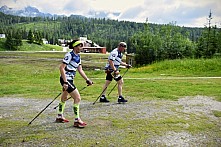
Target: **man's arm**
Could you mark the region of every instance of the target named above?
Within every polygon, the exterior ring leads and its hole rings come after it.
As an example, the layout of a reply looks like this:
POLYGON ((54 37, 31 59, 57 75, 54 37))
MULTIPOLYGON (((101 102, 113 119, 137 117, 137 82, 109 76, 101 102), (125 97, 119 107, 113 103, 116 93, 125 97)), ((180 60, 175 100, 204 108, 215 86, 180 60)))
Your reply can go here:
POLYGON ((83 78, 85 79, 87 84, 90 85, 94 84, 93 83, 86 75, 84 71, 85 70, 83 70, 81 65, 78 66, 78 71, 79 73, 82 77, 83 78))
POLYGON ((109 60, 109 63, 112 70, 113 68, 113 71, 116 71, 117 70, 114 65, 114 62, 111 60, 109 60))
POLYGON ((65 70, 66 64, 62 63, 61 63, 59 68, 61 76, 64 82, 63 86, 63 90, 67 90, 68 86, 68 84, 65 74, 65 70))
POLYGON ((67 81, 65 74, 65 70, 66 64, 62 63, 61 63, 59 68, 61 76, 64 82, 68 82, 67 81))
POLYGON ((126 68, 131 68, 132 66, 131 65, 124 62, 121 62, 121 65, 128 67, 126 68))
POLYGON ((126 66, 127 66, 129 65, 124 62, 121 62, 121 65, 126 66))

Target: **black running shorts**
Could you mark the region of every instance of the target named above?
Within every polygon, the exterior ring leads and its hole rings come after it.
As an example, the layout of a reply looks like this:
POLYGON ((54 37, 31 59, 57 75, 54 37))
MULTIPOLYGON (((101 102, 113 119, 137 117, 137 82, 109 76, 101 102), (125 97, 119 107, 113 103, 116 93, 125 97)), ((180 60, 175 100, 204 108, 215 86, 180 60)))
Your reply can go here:
MULTIPOLYGON (((106 80, 111 81, 113 80, 113 75, 112 77, 111 73, 107 73, 106 76, 106 80)), ((118 79, 115 79, 115 81, 118 81, 122 79, 121 75, 118 79)))
MULTIPOLYGON (((73 83, 73 80, 67 80, 68 82, 68 89, 66 90, 69 94, 70 93, 76 89, 76 87, 73 83)), ((62 77, 60 77, 60 83, 63 87, 64 82, 62 77)))

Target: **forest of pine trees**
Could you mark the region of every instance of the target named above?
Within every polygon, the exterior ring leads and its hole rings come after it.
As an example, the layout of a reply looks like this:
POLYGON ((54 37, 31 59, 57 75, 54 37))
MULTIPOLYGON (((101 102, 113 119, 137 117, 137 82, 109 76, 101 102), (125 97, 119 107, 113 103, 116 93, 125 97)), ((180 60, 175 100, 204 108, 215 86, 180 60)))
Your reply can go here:
POLYGON ((137 64, 143 65, 167 59, 199 58, 211 58, 215 56, 220 56, 221 52, 221 29, 211 25, 209 20, 209 25, 204 28, 190 28, 177 26, 172 23, 163 25, 146 23, 140 23, 105 19, 101 19, 71 16, 69 17, 45 18, 35 17, 23 17, 7 15, 0 13, 0 34, 6 34, 6 38, 5 45, 7 50, 19 50, 19 48, 22 44, 22 40, 28 40, 29 43, 34 43, 42 45, 42 38, 48 40, 50 44, 59 44, 58 39, 64 39, 68 40, 78 38, 87 34, 87 38, 102 46, 106 46, 107 51, 111 51, 117 45, 119 41, 124 41, 128 43, 127 52, 130 53, 135 53, 135 57, 137 64))

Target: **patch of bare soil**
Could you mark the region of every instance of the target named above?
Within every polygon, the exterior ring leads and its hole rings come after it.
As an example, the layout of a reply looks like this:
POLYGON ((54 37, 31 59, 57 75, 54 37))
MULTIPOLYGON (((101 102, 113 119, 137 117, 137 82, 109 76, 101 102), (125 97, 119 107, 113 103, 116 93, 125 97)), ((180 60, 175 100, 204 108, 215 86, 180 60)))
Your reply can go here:
MULTIPOLYGON (((221 102, 216 101, 209 97, 201 96, 196 96, 194 97, 187 97, 181 98, 176 102, 169 102, 169 105, 172 105, 172 107, 177 106, 181 106, 180 109, 176 109, 177 114, 178 116, 181 112, 182 113, 188 114, 184 116, 186 116, 193 114, 195 115, 208 117, 209 118, 211 122, 216 122, 220 129, 216 131, 220 134, 221 132, 221 119, 217 117, 214 116, 213 111, 213 110, 220 111, 221 111, 221 102)), ((215 135, 215 132, 211 131, 212 132, 207 132, 204 134, 193 135, 187 132, 177 132, 169 131, 163 136, 154 136, 154 138, 147 140, 148 144, 155 145, 159 145, 172 146, 181 147, 186 146, 184 147, 195 146, 207 146, 210 144, 211 140, 214 140, 217 147, 221 145, 221 140, 220 135, 218 136, 215 135)), ((186 125, 182 127, 184 127, 188 128, 190 124, 184 124, 186 125)), ((186 117, 186 120, 190 118, 186 117)))
MULTIPOLYGON (((150 118, 153 116, 161 115, 174 116, 180 117, 180 114, 186 114, 186 119, 190 119, 187 117, 192 114, 207 117, 216 124, 220 126, 220 130, 216 131, 221 132, 221 117, 214 117, 213 110, 221 111, 221 102, 216 101, 210 97, 202 96, 196 96, 194 97, 185 97, 181 98, 177 101, 154 100, 145 102, 129 102, 124 105, 120 105, 115 103, 99 104, 92 105, 92 103, 88 102, 82 101, 81 106, 81 115, 88 123, 92 128, 95 124, 105 128, 112 124, 112 122, 104 119, 100 120, 99 118, 103 118, 112 116, 115 117, 124 118, 132 113, 133 113, 133 117, 127 117, 127 119, 131 119, 150 118)), ((28 99, 12 97, 1 97, 0 110, 0 120, 11 120, 9 121, 17 120, 26 121, 27 125, 42 109, 50 103, 49 99, 45 100, 39 99, 28 99)), ((154 136, 146 140, 146 145, 153 146, 205 146, 204 143, 211 142, 215 142, 216 145, 221 144, 221 138, 212 132, 208 132, 204 134, 193 135, 188 132, 183 131, 181 132, 176 132, 168 130, 163 136, 154 136)), ((88 134, 81 134, 81 136, 76 136, 72 129, 63 129, 59 128, 58 124, 50 122, 54 122, 56 115, 56 110, 52 108, 58 105, 58 100, 57 100, 49 106, 32 124, 34 127, 31 129, 36 129, 36 132, 38 132, 37 127, 38 125, 44 127, 44 130, 54 130, 54 133, 58 131, 61 133, 70 134, 75 137, 79 138, 83 137, 87 137, 88 134)), ((72 103, 67 101, 65 113, 67 118, 73 119, 72 103)), ((16 145, 21 146, 48 146, 48 144, 40 143, 39 144, 28 142, 21 143, 21 142, 16 145)), ((188 128, 190 124, 181 124, 184 128, 188 128)), ((11 132, 7 132, 7 134, 10 138, 10 135, 15 138, 11 132)), ((114 132, 103 132, 104 133, 108 133, 114 136, 114 132)), ((2 136, 7 135, 4 133, 0 134, 2 136)), ((77 129, 75 132, 79 132, 77 129)), ((100 135, 106 135, 101 133, 100 135)))

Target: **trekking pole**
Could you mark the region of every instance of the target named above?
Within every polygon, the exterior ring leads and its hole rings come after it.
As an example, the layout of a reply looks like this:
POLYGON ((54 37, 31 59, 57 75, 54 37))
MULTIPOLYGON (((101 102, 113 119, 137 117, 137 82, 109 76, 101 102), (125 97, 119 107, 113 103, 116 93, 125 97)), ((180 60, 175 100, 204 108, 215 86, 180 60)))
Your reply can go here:
MULTIPOLYGON (((86 88, 88 88, 86 87, 90 85, 88 85, 84 87, 80 90, 78 91, 80 92, 84 90, 86 88)), ((66 101, 72 98, 71 95, 66 101)), ((53 108, 55 109, 60 105, 58 105, 53 108)))
POLYGON ((105 88, 102 92, 97 98, 93 104, 94 105, 99 98, 100 98, 103 93, 107 88, 106 86, 105 88))
MULTIPOLYGON (((109 97, 110 94, 116 86, 117 84, 117 82, 108 94, 109 97)), ((128 67, 127 69, 122 76, 122 79, 123 77, 129 69, 128 67)))
MULTIPOLYGON (((72 98, 71 95, 66 101, 72 98)), ((59 105, 58 103, 58 105, 53 108, 56 109, 59 105)))
POLYGON ((42 113, 49 105, 55 101, 55 99, 61 95, 61 93, 59 93, 46 107, 40 112, 30 121, 28 125, 29 125, 42 113))

